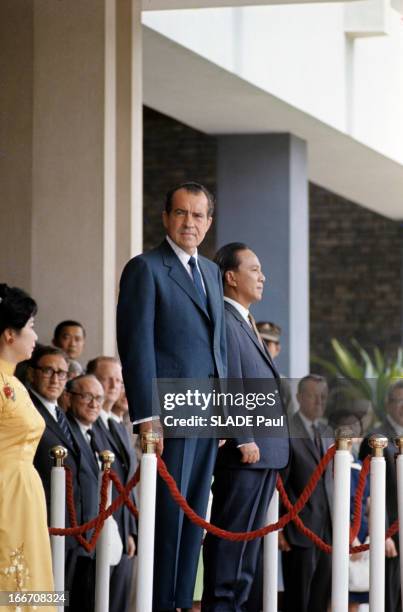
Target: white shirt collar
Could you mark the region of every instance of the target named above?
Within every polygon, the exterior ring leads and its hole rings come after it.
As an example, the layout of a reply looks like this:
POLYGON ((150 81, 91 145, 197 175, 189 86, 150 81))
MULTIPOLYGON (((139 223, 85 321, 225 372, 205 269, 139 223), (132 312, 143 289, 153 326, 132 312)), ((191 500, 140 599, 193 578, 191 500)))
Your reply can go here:
MULTIPOLYGON (((193 282, 193 273, 190 265, 189 264, 189 260, 191 255, 182 249, 177 245, 172 240, 169 236, 165 236, 168 243, 174 251, 183 266, 193 282)), ((192 255, 196 261, 196 266, 200 273, 202 285, 206 294, 206 288, 202 273, 201 273, 199 264, 198 263, 198 253, 196 248, 196 252, 192 255)))
MULTIPOLYGON (((171 247, 183 265, 184 265, 187 270, 189 265, 188 262, 191 255, 185 251, 180 247, 167 235, 166 239, 168 243, 171 247)), ((194 255, 192 255, 196 261, 198 266, 198 253, 196 248, 194 255)))
POLYGON ((31 387, 30 388, 31 392, 38 398, 48 411, 57 423, 57 415, 56 408, 57 404, 48 400, 41 395, 31 387))
POLYGON ((102 407, 99 416, 102 420, 107 429, 109 430, 109 425, 108 420, 111 416, 112 413, 110 412, 105 411, 102 407))
POLYGON ((302 421, 305 428, 311 439, 312 441, 314 438, 314 433, 312 429, 312 425, 315 425, 317 428, 320 423, 320 419, 316 419, 313 421, 307 418, 301 411, 302 410, 298 410, 298 413, 302 421))
POLYGON ((111 412, 109 414, 109 418, 111 418, 118 423, 122 423, 124 421, 120 417, 111 410, 111 412))
POLYGON ((83 423, 75 417, 74 418, 74 419, 79 427, 86 440, 89 441, 88 436, 85 435, 89 429, 91 429, 92 426, 91 425, 87 425, 83 423))
POLYGON ((403 436, 403 426, 402 426, 396 422, 390 414, 388 414, 386 418, 392 426, 398 437, 403 436))
POLYGON ((249 318, 249 310, 239 303, 231 298, 224 296, 224 301, 225 301, 232 305, 241 315, 245 320, 249 326, 250 328, 251 326, 248 316, 249 318))

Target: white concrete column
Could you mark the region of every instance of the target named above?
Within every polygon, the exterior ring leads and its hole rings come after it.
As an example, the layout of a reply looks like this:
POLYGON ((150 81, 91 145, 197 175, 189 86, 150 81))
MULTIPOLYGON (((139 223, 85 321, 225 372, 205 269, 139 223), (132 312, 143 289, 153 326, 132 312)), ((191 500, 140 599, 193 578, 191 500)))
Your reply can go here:
POLYGON ((65 318, 79 319, 87 329, 87 349, 82 361, 95 354, 116 352, 115 339, 115 315, 117 284, 123 262, 142 249, 142 129, 141 0, 92 0, 70 3, 47 0, 35 0, 31 7, 33 12, 32 195, 32 243, 29 273, 32 277, 31 290, 39 302, 38 329, 41 341, 50 341, 55 324, 65 318))
POLYGON ((306 143, 292 134, 267 134, 243 135, 218 135, 217 209, 216 238, 217 249, 228 242, 245 242, 258 256, 267 279, 262 301, 252 309, 257 320, 273 321, 282 327, 282 351, 277 361, 279 369, 283 374, 293 378, 304 376, 309 370, 309 223, 307 157, 306 143))
POLYGON ((1 0, 0 5, 0 81, 1 85, 0 106, 0 207, 1 211, 0 232, 0 281, 31 290, 31 223, 32 201, 32 115, 33 93, 33 10, 32 3, 25 0, 1 0))
POLYGON ((117 210, 116 279, 118 283, 124 265, 130 257, 142 252, 143 240, 143 157, 142 56, 141 0, 120 0, 117 6, 117 210))

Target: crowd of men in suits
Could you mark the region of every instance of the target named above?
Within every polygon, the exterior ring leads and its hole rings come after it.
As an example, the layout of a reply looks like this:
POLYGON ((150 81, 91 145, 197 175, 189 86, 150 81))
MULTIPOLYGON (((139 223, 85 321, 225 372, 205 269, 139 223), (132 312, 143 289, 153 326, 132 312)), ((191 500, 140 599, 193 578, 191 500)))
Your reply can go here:
MULTIPOLYGON (((262 299, 265 277, 257 255, 246 243, 232 242, 219 249, 213 263, 197 252, 212 222, 215 201, 207 189, 198 183, 184 183, 168 192, 162 217, 167 236, 158 248, 129 260, 122 274, 117 313, 117 336, 120 359, 102 356, 90 361, 84 374, 77 362, 85 340, 84 328, 72 320, 57 326, 52 346, 36 350, 26 373, 32 399, 47 423, 35 460, 49 501, 50 447, 60 443, 69 450, 67 462, 72 471, 79 519, 83 522, 97 515, 99 451, 109 447, 116 455, 115 468, 123 484, 133 475, 136 463, 132 442, 121 418, 128 409, 135 431, 141 435, 153 432, 159 435, 157 447, 185 499, 198 515, 205 516, 213 477, 212 524, 233 531, 249 531, 263 526, 279 470, 292 503, 296 501, 329 446, 333 443, 333 434, 323 419, 329 391, 325 378, 311 373, 300 380, 296 395, 297 409, 291 408, 293 400, 289 387, 280 377, 274 361, 279 349, 279 327, 267 322, 257 326, 249 307, 262 299), (153 381, 160 379, 226 379, 242 380, 271 379, 285 401, 279 406, 285 422, 278 436, 255 439, 252 431, 244 431, 219 446, 219 440, 202 437, 166 437, 153 391, 153 381), (123 380, 127 399, 123 397, 123 380)), ((157 477, 153 612, 169 612, 191 610, 203 532, 188 520, 171 497, 163 481, 157 477)), ((203 546, 204 586, 201 608, 204 612, 258 612, 262 606, 262 541, 231 542, 207 534, 203 546)), ((285 595, 282 609, 288 612, 326 612, 330 598, 331 560, 290 523, 278 537, 282 553, 285 595)), ((66 583, 71 591, 71 610, 94 610, 94 553, 87 553, 72 539, 66 538, 66 583)), ((121 560, 112 570, 110 608, 114 612, 127 611, 135 543, 136 524, 124 506, 115 515, 123 548, 121 560)), ((300 515, 306 526, 331 544, 332 532, 332 469, 330 465, 300 515)), ((403 427, 403 384, 389 392, 385 427, 398 434, 403 427)), ((397 566, 391 562, 389 569, 391 589, 399 591, 397 566)), ((389 558, 395 562, 399 545, 389 543, 389 558)), ((398 598, 394 597, 386 612, 399 612, 398 598)), ((396 516, 396 497, 389 505, 390 521, 396 516)))
MULTIPOLYGON (((84 328, 77 321, 64 321, 56 328, 52 346, 38 345, 23 372, 23 378, 35 406, 44 419, 46 426, 34 459, 34 464, 42 479, 50 517, 50 477, 53 463, 50 454, 51 448, 62 445, 68 452, 65 462, 72 475, 74 498, 78 522, 82 524, 97 516, 99 504, 100 451, 111 450, 116 458, 112 467, 123 484, 127 483, 136 470, 137 460, 130 431, 125 423, 128 407, 124 391, 120 361, 114 357, 100 356, 88 362, 84 372, 78 361, 83 349, 85 337, 84 328)), ((110 610, 114 612, 125 612, 129 607, 137 529, 135 519, 126 506, 121 506, 113 515, 117 528, 113 532, 121 544, 122 552, 119 562, 111 567, 110 586, 110 610)), ((80 612, 93 612, 95 604, 95 550, 88 552, 71 536, 66 536, 65 547, 65 585, 70 594, 70 610, 80 612)), ((66 527, 70 526, 68 512, 66 512, 66 527)), ((118 494, 113 487, 113 498, 118 494)), ((89 540, 92 532, 85 534, 89 540)))

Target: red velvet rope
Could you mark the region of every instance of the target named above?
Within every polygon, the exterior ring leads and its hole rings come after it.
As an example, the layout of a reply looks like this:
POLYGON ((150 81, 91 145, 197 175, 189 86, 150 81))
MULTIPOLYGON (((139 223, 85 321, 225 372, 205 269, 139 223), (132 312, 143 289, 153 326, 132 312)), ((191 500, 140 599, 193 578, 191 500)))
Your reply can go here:
MULTIPOLYGON (((208 532, 219 537, 232 541, 249 541, 266 535, 283 527, 292 520, 300 531, 306 536, 319 548, 327 553, 331 553, 332 547, 305 526, 298 515, 305 505, 315 489, 327 466, 334 457, 336 450, 335 446, 331 446, 321 460, 295 504, 291 504, 279 475, 277 479, 277 487, 282 501, 287 511, 277 522, 249 532, 233 532, 220 528, 209 523, 195 513, 181 494, 174 479, 169 473, 165 464, 161 457, 157 455, 157 466, 160 477, 165 481, 172 497, 191 521, 208 532)), ((71 528, 50 528, 49 533, 53 535, 72 535, 87 551, 91 551, 95 546, 105 521, 110 516, 124 503, 134 515, 138 518, 138 510, 129 497, 130 492, 140 480, 140 469, 124 487, 115 472, 111 470, 103 473, 100 496, 99 515, 82 525, 78 526, 74 501, 72 475, 71 471, 66 466, 66 498, 71 528), (107 509, 107 499, 108 481, 112 481, 119 494, 107 509), (82 534, 94 528, 89 542, 82 534)), ((364 460, 355 495, 353 520, 350 530, 350 544, 355 538, 360 528, 362 509, 362 498, 370 466, 370 455, 364 460)), ((354 547, 350 546, 350 553, 362 552, 369 549, 369 543, 354 547)), ((398 521, 395 521, 386 533, 386 538, 393 536, 398 530, 398 521)))
POLYGON ((232 541, 247 541, 262 537, 285 526, 290 520, 294 520, 305 505, 316 486, 326 467, 333 458, 336 450, 335 446, 331 446, 321 460, 294 506, 290 505, 288 512, 280 518, 277 522, 249 532, 233 532, 219 528, 209 523, 195 513, 190 507, 179 491, 175 481, 169 473, 164 462, 160 456, 157 457, 157 461, 158 473, 165 482, 168 487, 172 497, 191 521, 216 536, 232 541))
POLYGON ((124 503, 128 506, 131 512, 138 517, 138 510, 128 497, 129 492, 135 487, 139 480, 140 476, 140 471, 139 469, 126 486, 122 485, 116 473, 112 470, 103 472, 100 494, 99 512, 97 516, 89 521, 79 526, 77 524, 77 519, 74 501, 72 474, 69 468, 65 465, 66 477, 66 499, 69 517, 72 527, 68 528, 49 528, 50 535, 58 535, 62 536, 71 535, 89 552, 94 549, 105 521, 110 516, 124 503), (119 496, 106 509, 108 485, 111 480, 119 492, 119 496), (94 528, 94 530, 89 542, 82 534, 94 528))

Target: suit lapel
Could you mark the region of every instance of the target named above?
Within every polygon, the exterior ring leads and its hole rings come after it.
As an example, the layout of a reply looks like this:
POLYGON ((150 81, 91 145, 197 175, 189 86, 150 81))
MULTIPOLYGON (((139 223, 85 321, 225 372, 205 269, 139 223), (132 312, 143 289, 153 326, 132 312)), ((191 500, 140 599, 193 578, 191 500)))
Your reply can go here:
POLYGON ((72 436, 77 445, 86 456, 90 466, 97 478, 99 474, 99 466, 91 449, 89 445, 85 439, 78 425, 74 420, 67 417, 68 419, 72 436))
MULTIPOLYGON (((119 458, 121 454, 121 451, 117 446, 113 437, 110 432, 105 425, 101 417, 98 417, 98 418, 93 427, 98 427, 101 431, 103 435, 103 436, 108 442, 111 446, 111 451, 112 449, 119 458)), ((105 450, 107 449, 103 449, 101 450, 105 450)))
POLYGON ((211 268, 207 266, 205 261, 203 257, 199 256, 198 261, 199 266, 204 282, 208 299, 210 315, 214 323, 214 325, 218 318, 218 315, 222 307, 222 302, 221 297, 217 289, 217 278, 213 276, 211 268))
MULTIPOLYGON (((203 312, 209 319, 209 314, 198 294, 196 289, 192 280, 179 259, 166 241, 164 241, 161 246, 162 256, 164 265, 169 268, 168 273, 171 279, 175 281, 181 288, 203 312)), ((198 262, 200 268, 200 259, 198 262)), ((208 297, 210 297, 208 292, 207 291, 208 297)))
POLYGON ((298 413, 294 417, 294 423, 296 432, 301 439, 304 446, 314 458, 317 464, 321 458, 317 449, 314 443, 311 439, 303 423, 303 422, 298 413))
POLYGON ((30 392, 30 396, 34 404, 38 411, 44 419, 47 427, 60 439, 70 452, 72 452, 77 456, 77 449, 73 447, 69 441, 65 436, 62 430, 59 425, 51 415, 47 409, 40 400, 37 396, 30 392))
POLYGON ((271 369, 275 378, 278 379, 279 375, 268 352, 261 346, 254 332, 250 326, 234 306, 228 302, 225 302, 225 309, 231 312, 234 316, 239 322, 242 328, 252 341, 263 357, 264 357, 271 369))

